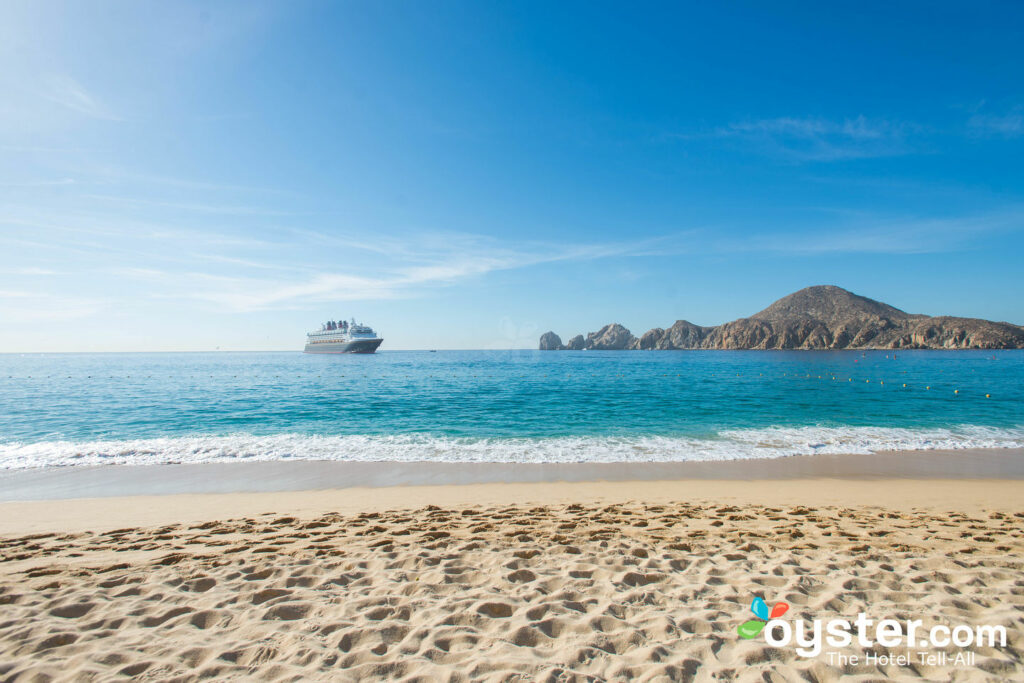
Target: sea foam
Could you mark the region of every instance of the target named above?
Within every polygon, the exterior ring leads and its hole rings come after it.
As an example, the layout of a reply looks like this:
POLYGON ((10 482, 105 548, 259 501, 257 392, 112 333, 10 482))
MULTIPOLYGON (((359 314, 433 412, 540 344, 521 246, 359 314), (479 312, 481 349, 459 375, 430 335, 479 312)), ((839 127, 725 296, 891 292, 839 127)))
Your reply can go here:
POLYGON ((567 436, 544 438, 477 438, 414 434, 380 435, 310 435, 290 433, 273 435, 234 434, 219 436, 203 435, 125 440, 17 442, 0 443, 0 469, 13 470, 50 467, 304 460, 374 462, 591 463, 717 461, 817 454, 853 454, 883 451, 1024 447, 1024 425, 1008 428, 963 425, 941 429, 919 429, 860 427, 779 427, 723 431, 706 438, 679 436, 567 436))

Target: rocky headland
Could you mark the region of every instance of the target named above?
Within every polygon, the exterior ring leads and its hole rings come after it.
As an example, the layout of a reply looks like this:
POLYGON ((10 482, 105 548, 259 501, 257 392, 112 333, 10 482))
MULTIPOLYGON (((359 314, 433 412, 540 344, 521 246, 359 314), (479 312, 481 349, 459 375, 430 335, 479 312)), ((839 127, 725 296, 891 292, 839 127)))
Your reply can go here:
POLYGON ((1006 322, 995 322, 981 319, 910 314, 888 305, 853 293, 836 286, 823 285, 806 288, 780 299, 759 313, 717 326, 705 327, 680 319, 667 329, 653 328, 638 338, 621 324, 611 323, 585 337, 578 335, 565 344, 555 332, 546 332, 540 339, 540 350, 803 349, 999 349, 1024 348, 1024 327, 1006 322))

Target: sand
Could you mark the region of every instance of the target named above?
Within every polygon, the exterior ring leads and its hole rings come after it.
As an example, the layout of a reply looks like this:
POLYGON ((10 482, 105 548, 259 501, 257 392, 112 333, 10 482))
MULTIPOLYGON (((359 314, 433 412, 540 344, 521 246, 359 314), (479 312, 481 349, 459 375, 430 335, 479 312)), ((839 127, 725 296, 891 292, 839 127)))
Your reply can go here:
MULTIPOLYGON (((917 479, 801 479, 795 480, 502 484, 237 494, 180 495, 0 504, 0 680, 209 679, 280 680, 820 680, 922 677, 931 680, 1024 680, 1024 485, 1021 481, 917 479), (975 647, 971 665, 905 664, 838 664, 736 636, 754 596, 791 605, 787 619, 868 615, 937 623, 1006 626, 1007 647, 975 647)), ((864 647, 836 651, 863 654, 864 647)))
POLYGON ((863 454, 820 454, 777 458, 719 461, 597 463, 466 463, 420 462, 279 461, 188 464, 76 467, 0 471, 0 501, 55 500, 120 496, 148 496, 194 493, 281 492, 426 485, 619 481, 740 480, 785 480, 820 478, 852 480, 907 479, 975 479, 1024 480, 1024 449, 961 449, 957 450, 898 451, 863 454))

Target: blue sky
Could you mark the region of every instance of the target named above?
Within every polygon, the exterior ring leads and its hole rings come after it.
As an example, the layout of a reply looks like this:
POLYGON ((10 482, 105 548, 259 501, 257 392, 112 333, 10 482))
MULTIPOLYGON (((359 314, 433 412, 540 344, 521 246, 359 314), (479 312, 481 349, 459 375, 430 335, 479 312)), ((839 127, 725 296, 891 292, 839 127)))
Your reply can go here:
POLYGON ((707 326, 754 313, 790 291, 814 284, 835 284, 913 312, 975 316, 1024 323, 1024 5, 1017 3, 678 3, 418 2, 60 3, 31 1, 0 5, 0 295, 0 351, 299 349, 305 332, 325 319, 356 316, 382 331, 386 348, 531 348, 548 328, 566 337, 618 320, 637 333, 683 318, 707 326))

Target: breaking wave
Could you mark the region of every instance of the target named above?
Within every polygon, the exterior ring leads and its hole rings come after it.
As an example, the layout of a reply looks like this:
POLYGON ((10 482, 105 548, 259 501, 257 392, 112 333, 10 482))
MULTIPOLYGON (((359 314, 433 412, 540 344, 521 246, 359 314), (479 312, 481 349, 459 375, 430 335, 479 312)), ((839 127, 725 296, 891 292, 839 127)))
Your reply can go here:
POLYGON ((862 427, 780 427, 722 431, 710 437, 668 436, 569 436, 542 438, 473 438, 417 434, 320 436, 289 433, 265 436, 238 434, 223 436, 194 436, 124 440, 13 442, 0 444, 0 470, 78 466, 204 463, 304 460, 373 462, 616 463, 711 461, 781 457, 817 454, 861 454, 881 451, 1024 447, 1024 425, 1008 428, 963 425, 944 429, 917 429, 862 427))

